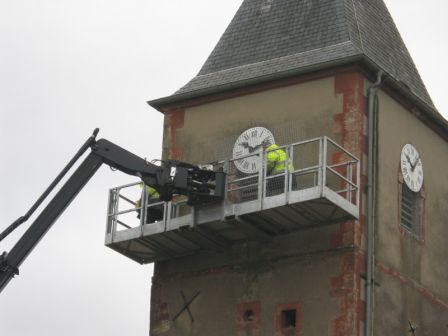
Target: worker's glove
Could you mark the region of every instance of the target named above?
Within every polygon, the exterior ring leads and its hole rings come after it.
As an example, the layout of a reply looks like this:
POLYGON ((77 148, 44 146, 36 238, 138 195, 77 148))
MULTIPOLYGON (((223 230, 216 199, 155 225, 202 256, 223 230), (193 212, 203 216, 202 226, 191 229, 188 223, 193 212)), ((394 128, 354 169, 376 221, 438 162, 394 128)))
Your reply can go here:
POLYGON ((141 199, 140 199, 138 200, 137 200, 135 204, 135 208, 140 208, 141 206, 141 199))

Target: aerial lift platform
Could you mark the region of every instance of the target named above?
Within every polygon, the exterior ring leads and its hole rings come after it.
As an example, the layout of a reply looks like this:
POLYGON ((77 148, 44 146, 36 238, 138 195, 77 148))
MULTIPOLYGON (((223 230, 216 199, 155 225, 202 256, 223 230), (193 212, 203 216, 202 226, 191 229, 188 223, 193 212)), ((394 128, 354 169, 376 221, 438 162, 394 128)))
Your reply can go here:
POLYGON ((226 252, 235 244, 247 241, 266 241, 275 237, 297 231, 359 218, 360 189, 360 160, 328 137, 320 137, 279 147, 286 152, 287 160, 284 173, 268 176, 266 166, 266 152, 261 150, 247 156, 261 168, 254 174, 244 174, 237 169, 244 157, 233 158, 208 166, 211 171, 224 172, 226 180, 223 200, 200 205, 190 206, 186 197, 178 196, 167 202, 150 203, 145 191, 138 182, 117 187, 109 191, 105 245, 142 264, 185 256, 204 251, 226 252), (145 221, 145 213, 153 207, 163 205, 164 213, 162 220, 151 223, 145 221), (141 197, 142 201, 141 206, 136 206, 135 200, 141 197), (139 220, 135 217, 138 211, 143 213, 139 220))

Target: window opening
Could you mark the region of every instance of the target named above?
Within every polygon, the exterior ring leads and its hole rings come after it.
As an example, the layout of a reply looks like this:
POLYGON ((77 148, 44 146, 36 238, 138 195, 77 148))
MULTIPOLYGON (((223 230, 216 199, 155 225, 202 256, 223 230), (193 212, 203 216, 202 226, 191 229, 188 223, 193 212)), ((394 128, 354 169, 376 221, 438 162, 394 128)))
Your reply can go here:
POLYGON ((423 191, 417 192, 412 191, 405 183, 401 183, 401 191, 400 214, 400 222, 401 226, 417 236, 421 236, 422 208, 423 199, 421 193, 423 191))
POLYGON ((283 310, 281 314, 282 314, 282 318, 281 320, 282 326, 281 324, 282 329, 289 328, 295 328, 296 326, 296 311, 295 309, 292 309, 288 310, 283 310))
POLYGON ((254 320, 255 316, 254 317, 254 312, 251 310, 249 309, 244 312, 244 316, 243 317, 245 321, 249 322, 254 320))
POLYGON ((301 329, 303 324, 302 319, 302 308, 299 302, 287 303, 277 305, 276 312, 276 330, 275 335, 288 336, 297 336, 301 335, 301 329))

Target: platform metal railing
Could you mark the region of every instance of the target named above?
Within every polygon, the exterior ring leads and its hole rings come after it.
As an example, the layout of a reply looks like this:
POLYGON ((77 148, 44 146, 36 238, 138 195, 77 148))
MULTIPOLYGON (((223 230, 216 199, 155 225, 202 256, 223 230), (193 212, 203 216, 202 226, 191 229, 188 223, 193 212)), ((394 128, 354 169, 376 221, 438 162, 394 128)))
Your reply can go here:
MULTIPOLYGON (((262 209, 264 203, 271 198, 285 197, 282 202, 287 203, 291 196, 310 190, 319 191, 322 196, 326 190, 330 190, 355 207, 359 208, 360 193, 360 160, 328 137, 319 137, 279 147, 273 151, 284 151, 286 160, 282 171, 277 170, 275 174, 269 172, 267 160, 270 152, 259 150, 244 156, 227 160, 219 164, 226 173, 226 188, 225 203, 229 205, 240 205, 246 202, 258 202, 258 208, 262 209), (250 165, 253 169, 252 173, 247 172, 243 165, 250 165)), ((110 189, 107 220, 107 234, 112 235, 113 242, 115 232, 127 230, 139 230, 143 233, 143 226, 147 223, 147 213, 158 207, 163 209, 163 216, 152 222, 157 224, 162 231, 169 228, 169 222, 187 215, 192 215, 194 209, 188 206, 184 196, 177 196, 170 202, 154 202, 148 199, 145 189, 137 182, 110 189)))
POLYGON ((229 160, 227 165, 227 200, 232 203, 238 203, 256 200, 281 194, 317 187, 323 188, 327 187, 346 199, 356 206, 359 204, 359 177, 360 169, 359 161, 356 157, 327 137, 320 137, 279 147, 271 151, 275 154, 281 151, 285 153, 286 159, 283 170, 270 175, 268 167, 269 151, 261 151, 229 160), (239 169, 241 162, 249 163, 260 168, 255 172, 251 174, 244 173, 239 169))

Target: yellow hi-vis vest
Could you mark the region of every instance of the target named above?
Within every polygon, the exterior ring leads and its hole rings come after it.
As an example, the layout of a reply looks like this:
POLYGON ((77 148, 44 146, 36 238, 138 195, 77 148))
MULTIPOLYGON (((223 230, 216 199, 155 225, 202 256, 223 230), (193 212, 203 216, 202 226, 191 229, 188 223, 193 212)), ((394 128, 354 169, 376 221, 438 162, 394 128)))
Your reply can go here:
MULTIPOLYGON (((150 186, 146 185, 145 188, 145 190, 148 196, 148 199, 152 200, 153 199, 159 199, 160 195, 155 188, 154 188, 150 186)), ((143 183, 138 184, 143 188, 143 183)))
MULTIPOLYGON (((267 175, 271 175, 278 174, 285 172, 285 166, 287 157, 286 152, 282 149, 280 149, 278 145, 272 143, 266 150, 267 155, 266 159, 267 163, 267 175)), ((291 162, 288 165, 288 169, 292 172, 294 169, 291 162)))

